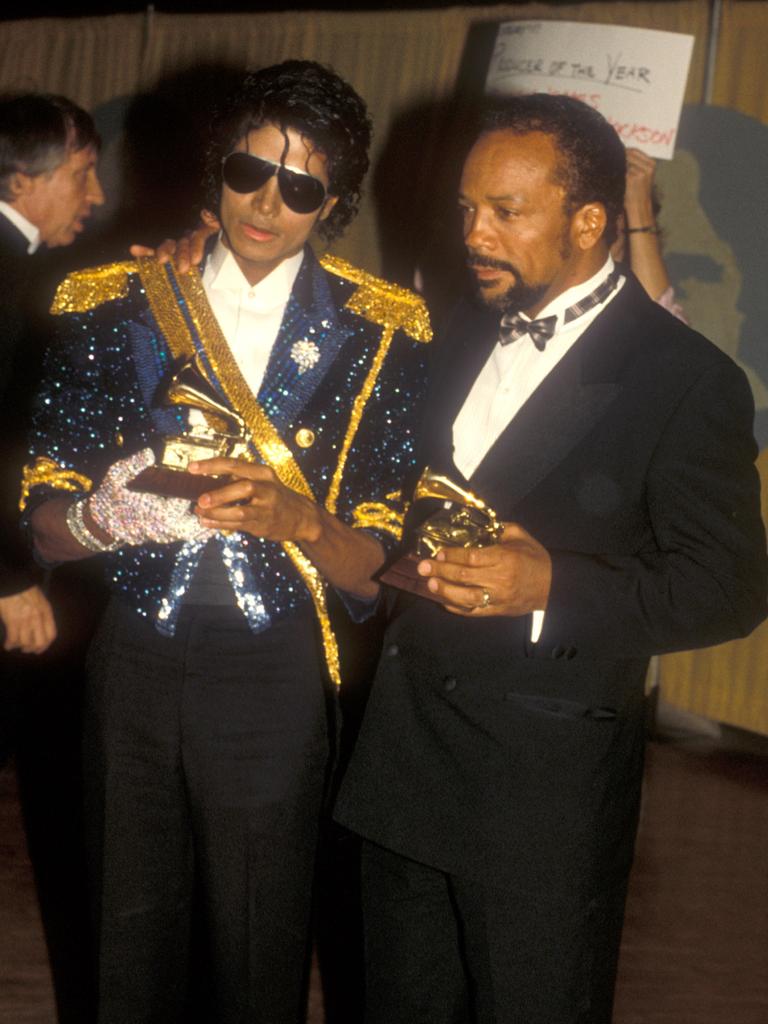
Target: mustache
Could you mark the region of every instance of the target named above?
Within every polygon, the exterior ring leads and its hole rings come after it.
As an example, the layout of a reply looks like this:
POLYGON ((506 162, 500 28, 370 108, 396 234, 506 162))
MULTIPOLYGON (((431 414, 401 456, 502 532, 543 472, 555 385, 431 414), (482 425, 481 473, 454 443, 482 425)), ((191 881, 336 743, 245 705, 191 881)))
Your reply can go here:
POLYGON ((517 269, 510 263, 487 256, 473 253, 469 251, 466 263, 469 268, 485 268, 502 270, 517 275, 517 269))

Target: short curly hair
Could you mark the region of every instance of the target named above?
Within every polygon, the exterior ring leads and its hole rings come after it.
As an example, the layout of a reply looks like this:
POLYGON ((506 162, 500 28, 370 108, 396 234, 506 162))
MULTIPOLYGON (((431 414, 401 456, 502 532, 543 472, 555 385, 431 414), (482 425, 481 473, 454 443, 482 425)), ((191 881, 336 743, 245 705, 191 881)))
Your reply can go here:
POLYGON ((338 198, 327 219, 318 224, 320 233, 327 242, 340 235, 356 214, 360 200, 362 182, 369 165, 368 153, 372 132, 372 125, 364 102, 351 86, 330 69, 312 61, 290 60, 248 74, 215 116, 207 148, 204 178, 205 200, 211 210, 218 212, 221 198, 221 162, 248 133, 270 123, 282 130, 292 129, 308 139, 326 158, 330 194, 338 198))
POLYGON ((616 239, 618 217, 623 212, 626 171, 626 150, 616 131, 600 113, 580 100, 562 95, 533 94, 493 98, 486 101, 480 115, 476 137, 491 131, 506 130, 516 134, 539 132, 551 136, 559 155, 556 175, 565 192, 567 211, 572 213, 587 203, 597 201, 605 207, 607 220, 604 238, 609 247, 616 239))

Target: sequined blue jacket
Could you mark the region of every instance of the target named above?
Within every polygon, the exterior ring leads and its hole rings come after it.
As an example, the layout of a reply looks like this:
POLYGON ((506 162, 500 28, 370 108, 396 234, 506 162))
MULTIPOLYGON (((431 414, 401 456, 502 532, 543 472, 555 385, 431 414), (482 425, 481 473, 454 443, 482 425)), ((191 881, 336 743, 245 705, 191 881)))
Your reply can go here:
MULTIPOLYGON (((253 438, 252 457, 273 466, 283 482, 310 496, 351 525, 373 531, 387 549, 399 539, 403 512, 401 482, 413 464, 415 435, 425 382, 426 344, 432 336, 422 300, 330 256, 319 262, 308 248, 278 333, 259 394, 254 399, 210 310, 197 269, 181 275, 150 260, 112 264, 70 275, 59 288, 52 311, 58 318, 58 338, 48 355, 46 375, 38 398, 22 498, 27 510, 63 491, 83 496, 94 488, 114 461, 184 429, 187 412, 181 407, 163 407, 154 400, 158 385, 176 358, 198 352, 208 377, 228 404, 243 416, 253 438)), ((218 535, 211 542, 219 544, 238 603, 254 631, 260 631, 312 599, 320 619, 331 676, 338 675, 335 643, 327 617, 323 580, 296 545, 263 540, 244 534, 218 535)), ((171 634, 205 542, 127 546, 103 557, 110 586, 127 597, 141 615, 153 618, 160 632, 171 634)))

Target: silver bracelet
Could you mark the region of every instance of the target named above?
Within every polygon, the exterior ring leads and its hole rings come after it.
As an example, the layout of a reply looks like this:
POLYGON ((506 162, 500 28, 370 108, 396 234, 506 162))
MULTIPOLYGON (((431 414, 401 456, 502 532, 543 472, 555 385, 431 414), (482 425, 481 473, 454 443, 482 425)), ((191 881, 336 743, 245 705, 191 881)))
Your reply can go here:
POLYGON ((66 510, 65 518, 67 526, 75 540, 90 551, 99 552, 108 552, 116 550, 121 546, 117 540, 110 543, 103 542, 88 529, 84 521, 84 510, 87 499, 79 499, 72 503, 66 510))

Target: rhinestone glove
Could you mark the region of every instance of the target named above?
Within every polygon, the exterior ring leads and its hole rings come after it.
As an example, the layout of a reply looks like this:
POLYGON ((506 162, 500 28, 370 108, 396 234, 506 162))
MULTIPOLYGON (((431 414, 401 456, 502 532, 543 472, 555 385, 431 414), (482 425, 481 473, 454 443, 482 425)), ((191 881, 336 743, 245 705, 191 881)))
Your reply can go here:
POLYGON ((197 517, 191 511, 190 501, 182 498, 168 498, 151 494, 126 490, 126 486, 141 470, 155 463, 155 455, 149 447, 113 464, 107 472, 101 484, 88 500, 88 510, 95 523, 122 545, 139 545, 149 542, 164 543, 197 540, 212 536, 215 531, 202 527, 197 517))

